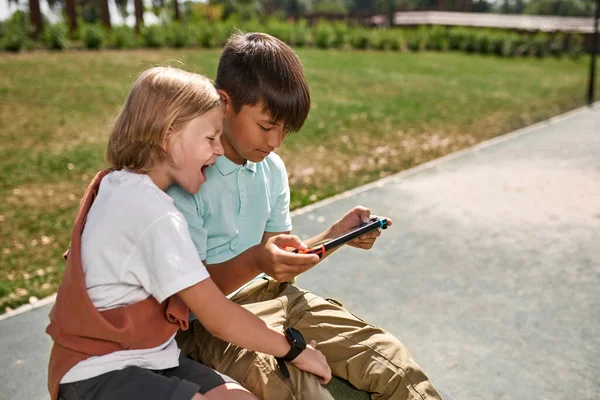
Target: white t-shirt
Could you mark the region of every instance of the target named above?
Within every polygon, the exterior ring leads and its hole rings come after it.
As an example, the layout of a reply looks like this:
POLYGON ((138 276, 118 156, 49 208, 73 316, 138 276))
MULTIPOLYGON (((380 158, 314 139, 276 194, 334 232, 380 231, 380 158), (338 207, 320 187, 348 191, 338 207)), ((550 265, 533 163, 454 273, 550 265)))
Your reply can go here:
MULTIPOLYGON (((115 171, 103 178, 96 198, 89 212, 82 236, 81 255, 87 290, 94 305, 100 311, 123 306, 141 301, 151 296, 161 303, 172 295, 209 277, 208 272, 201 261, 190 236, 185 218, 175 207, 171 198, 156 186, 149 176, 125 171, 115 171)), ((179 351, 173 336, 160 346, 150 349, 118 351, 107 355, 91 357, 77 364, 62 378, 61 383, 76 382, 130 366, 159 370, 178 366, 179 351)))

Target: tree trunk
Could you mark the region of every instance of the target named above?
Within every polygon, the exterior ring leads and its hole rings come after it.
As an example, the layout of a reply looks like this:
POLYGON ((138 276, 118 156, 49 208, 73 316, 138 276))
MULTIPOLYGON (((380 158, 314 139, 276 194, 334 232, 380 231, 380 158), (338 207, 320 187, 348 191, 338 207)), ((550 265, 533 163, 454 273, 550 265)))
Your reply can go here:
POLYGON ((109 7, 108 0, 100 0, 100 19, 103 26, 109 29, 111 28, 111 21, 109 7))
POLYGON ((294 21, 294 23, 297 19, 299 15, 299 7, 298 0, 290 0, 289 5, 289 12, 290 16, 294 21))
POLYGON ((266 0, 265 8, 264 8, 266 17, 267 16, 271 16, 274 13, 276 9, 276 4, 275 6, 274 0, 266 0))
POLYGON ((32 27, 33 25, 34 30, 32 34, 33 39, 37 39, 42 31, 42 17, 40 7, 39 0, 30 0, 29 3, 30 19, 32 27))
POLYGON ((66 0, 65 9, 66 12, 69 25, 70 34, 73 34, 77 29, 77 18, 75 0, 66 0))
POLYGON ((388 23, 390 28, 392 28, 393 27, 395 23, 395 18, 394 20, 395 14, 395 1, 397 0, 388 0, 388 23))
POLYGON ((143 4, 142 0, 134 0, 135 11, 136 25, 136 32, 140 32, 143 25, 143 12, 144 14, 143 4))
POLYGON ((173 0, 173 4, 174 20, 179 21, 180 21, 180 12, 179 7, 178 0, 173 0))

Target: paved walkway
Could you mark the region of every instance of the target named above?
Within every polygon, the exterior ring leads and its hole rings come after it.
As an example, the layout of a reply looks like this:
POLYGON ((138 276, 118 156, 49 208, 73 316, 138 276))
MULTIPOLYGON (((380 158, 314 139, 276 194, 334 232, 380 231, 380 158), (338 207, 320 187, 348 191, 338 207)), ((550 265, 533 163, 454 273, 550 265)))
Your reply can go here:
MULTIPOLYGON (((299 284, 321 295, 340 299, 351 310, 399 336, 433 380, 458 400, 561 399, 596 400, 600 398, 600 107, 590 110, 577 111, 378 182, 295 213, 295 232, 304 235, 315 234, 356 203, 371 207, 372 212, 394 218, 394 223, 370 252, 345 248, 299 279, 299 284)), ((45 383, 49 341, 44 333, 49 305, 0 321, 0 399, 47 399, 45 383)))

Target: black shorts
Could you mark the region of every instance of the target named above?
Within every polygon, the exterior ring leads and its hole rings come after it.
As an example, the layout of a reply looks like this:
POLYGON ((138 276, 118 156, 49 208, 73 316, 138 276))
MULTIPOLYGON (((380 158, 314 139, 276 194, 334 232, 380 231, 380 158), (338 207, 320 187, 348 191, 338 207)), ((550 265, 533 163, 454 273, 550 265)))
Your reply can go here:
POLYGON ((90 399, 107 400, 112 399, 116 400, 125 399, 189 400, 197 393, 203 394, 220 385, 235 381, 229 377, 218 372, 200 363, 184 357, 182 353, 179 362, 179 366, 164 370, 150 370, 137 367, 128 367, 122 370, 112 371, 83 381, 61 384, 59 388, 59 400, 85 400, 90 399))

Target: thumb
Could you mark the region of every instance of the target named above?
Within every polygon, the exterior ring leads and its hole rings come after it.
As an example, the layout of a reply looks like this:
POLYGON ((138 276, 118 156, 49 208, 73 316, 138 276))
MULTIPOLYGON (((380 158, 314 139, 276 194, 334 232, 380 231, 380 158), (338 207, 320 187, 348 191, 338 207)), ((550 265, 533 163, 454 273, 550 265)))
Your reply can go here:
POLYGON ((316 349, 317 344, 316 340, 311 340, 309 344, 312 347, 316 349))
POLYGON ((369 221, 370 215, 371 213, 369 209, 365 207, 361 206, 356 206, 353 211, 360 218, 361 222, 365 223, 369 221))
POLYGON ((302 242, 298 236, 292 235, 278 235, 274 237, 273 242, 274 244, 283 249, 287 247, 291 247, 297 249, 306 249, 308 246, 302 242))

